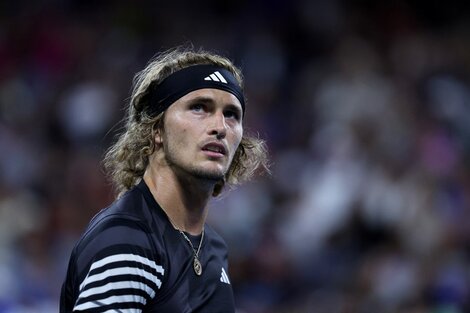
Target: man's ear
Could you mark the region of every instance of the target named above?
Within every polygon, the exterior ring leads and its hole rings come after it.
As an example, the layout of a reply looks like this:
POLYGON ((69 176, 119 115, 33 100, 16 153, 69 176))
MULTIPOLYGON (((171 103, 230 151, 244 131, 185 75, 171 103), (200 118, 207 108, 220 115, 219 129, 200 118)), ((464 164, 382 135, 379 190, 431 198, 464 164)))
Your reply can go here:
POLYGON ((162 113, 162 115, 158 117, 158 119, 154 125, 153 124, 154 142, 155 146, 161 146, 163 143, 164 134, 163 121, 164 117, 164 113, 162 113))
POLYGON ((157 130, 155 133, 155 139, 154 137, 155 143, 158 147, 159 146, 163 144, 163 139, 162 132, 161 130, 157 130))

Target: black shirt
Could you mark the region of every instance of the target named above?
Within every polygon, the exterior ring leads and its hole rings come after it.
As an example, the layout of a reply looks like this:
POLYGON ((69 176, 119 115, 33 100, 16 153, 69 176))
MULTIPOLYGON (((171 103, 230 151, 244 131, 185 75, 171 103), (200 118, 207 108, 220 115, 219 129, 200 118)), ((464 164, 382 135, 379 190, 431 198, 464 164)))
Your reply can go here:
POLYGON ((143 179, 139 184, 121 198, 95 216, 72 251, 66 278, 62 288, 60 306, 60 312, 160 312, 235 312, 232 287, 228 276, 227 249, 225 242, 213 229, 206 225, 199 258, 202 264, 202 276, 197 276, 193 269, 194 252, 189 244, 178 230, 174 229, 165 213, 154 199, 143 179))

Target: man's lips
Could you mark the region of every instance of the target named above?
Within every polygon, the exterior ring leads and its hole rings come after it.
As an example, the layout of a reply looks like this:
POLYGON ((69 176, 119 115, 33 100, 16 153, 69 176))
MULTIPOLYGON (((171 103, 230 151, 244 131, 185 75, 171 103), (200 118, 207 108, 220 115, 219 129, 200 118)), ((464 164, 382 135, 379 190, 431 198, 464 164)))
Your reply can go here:
POLYGON ((218 157, 225 156, 227 152, 227 150, 225 146, 221 143, 215 142, 210 142, 203 145, 202 150, 207 154, 214 157, 218 157))

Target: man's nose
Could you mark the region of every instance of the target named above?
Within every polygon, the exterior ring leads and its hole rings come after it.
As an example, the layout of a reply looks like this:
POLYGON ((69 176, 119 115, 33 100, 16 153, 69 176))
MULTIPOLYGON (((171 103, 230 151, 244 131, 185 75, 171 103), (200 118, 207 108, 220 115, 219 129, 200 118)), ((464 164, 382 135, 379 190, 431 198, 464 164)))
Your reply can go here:
POLYGON ((219 139, 225 138, 227 130, 227 126, 225 121, 225 117, 223 113, 222 112, 218 112, 213 115, 211 119, 211 123, 209 127, 209 133, 210 135, 214 135, 219 139))

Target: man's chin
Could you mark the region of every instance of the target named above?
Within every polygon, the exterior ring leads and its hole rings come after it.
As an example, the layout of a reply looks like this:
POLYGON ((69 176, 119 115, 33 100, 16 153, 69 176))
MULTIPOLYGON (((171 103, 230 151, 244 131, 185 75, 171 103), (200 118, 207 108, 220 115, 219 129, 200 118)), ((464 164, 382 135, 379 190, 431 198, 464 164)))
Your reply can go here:
POLYGON ((193 176, 199 179, 215 181, 219 181, 223 179, 225 175, 225 171, 218 169, 194 169, 193 173, 193 176))

